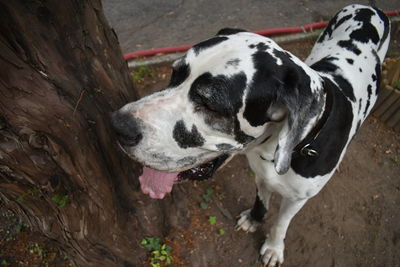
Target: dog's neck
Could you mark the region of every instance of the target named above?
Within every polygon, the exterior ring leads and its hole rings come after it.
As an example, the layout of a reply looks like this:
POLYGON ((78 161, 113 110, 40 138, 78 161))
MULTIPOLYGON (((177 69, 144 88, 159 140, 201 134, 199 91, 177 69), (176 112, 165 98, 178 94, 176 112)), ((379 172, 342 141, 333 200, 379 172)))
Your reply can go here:
POLYGON ((332 90, 329 86, 325 87, 322 81, 322 91, 320 96, 316 96, 317 99, 315 100, 320 102, 318 114, 311 124, 310 129, 305 136, 297 146, 293 149, 294 156, 309 156, 311 157, 318 156, 318 152, 312 148, 312 144, 314 140, 318 137, 321 131, 325 125, 329 117, 331 112, 334 99, 333 98, 333 93, 330 91, 332 90))

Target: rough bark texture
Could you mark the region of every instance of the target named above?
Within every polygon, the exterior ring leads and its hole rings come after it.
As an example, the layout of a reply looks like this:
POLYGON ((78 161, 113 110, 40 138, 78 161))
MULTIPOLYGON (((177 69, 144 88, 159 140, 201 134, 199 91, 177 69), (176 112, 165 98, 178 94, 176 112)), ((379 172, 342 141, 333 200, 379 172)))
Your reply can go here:
POLYGON ((142 252, 138 248, 138 235, 142 230, 135 207, 140 196, 137 181, 139 167, 119 152, 110 130, 109 115, 123 104, 136 98, 125 62, 122 57, 117 38, 103 16, 100 0, 39 1, 15 0, 11 1, 1 0, 0 6, 0 198, 13 210, 26 218, 30 225, 58 243, 80 266, 131 266, 138 262, 142 252), (65 206, 59 202, 60 197, 68 200, 65 206))

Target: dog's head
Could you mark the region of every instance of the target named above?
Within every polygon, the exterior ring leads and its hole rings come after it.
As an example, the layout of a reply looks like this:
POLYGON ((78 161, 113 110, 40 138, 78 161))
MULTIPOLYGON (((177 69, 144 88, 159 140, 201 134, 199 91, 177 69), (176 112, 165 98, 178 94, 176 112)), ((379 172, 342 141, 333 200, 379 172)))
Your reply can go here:
MULTIPOLYGON (((119 135, 119 142, 126 153, 143 164, 158 171, 181 172, 213 160, 242 151, 266 137, 277 124, 284 125, 279 136, 279 144, 275 153, 275 167, 278 173, 285 173, 290 165, 291 152, 304 135, 311 120, 315 119, 317 114, 313 111, 317 103, 312 95, 320 92, 321 82, 320 77, 294 56, 283 50, 271 40, 259 35, 239 30, 223 29, 215 37, 195 45, 184 56, 173 63, 173 72, 169 86, 164 90, 127 104, 112 115, 113 125, 119 135)), ((196 171, 192 171, 192 175, 196 176, 196 171)))

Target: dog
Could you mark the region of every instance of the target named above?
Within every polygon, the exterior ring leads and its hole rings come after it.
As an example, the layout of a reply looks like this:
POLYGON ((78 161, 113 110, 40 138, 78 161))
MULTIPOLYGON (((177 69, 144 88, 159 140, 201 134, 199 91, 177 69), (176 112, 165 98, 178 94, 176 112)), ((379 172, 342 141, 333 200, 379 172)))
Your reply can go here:
POLYGON ((303 62, 268 38, 239 29, 223 29, 214 37, 193 46, 184 56, 173 63, 173 70, 169 86, 165 89, 124 106, 112 115, 112 124, 118 136, 118 142, 125 153, 145 166, 140 179, 142 191, 154 198, 162 198, 172 190, 173 184, 186 179, 207 179, 235 154, 244 153, 247 157, 251 168, 256 175, 257 193, 254 206, 240 214, 236 228, 253 233, 266 216, 271 194, 277 191, 282 197, 279 213, 260 251, 263 266, 273 266, 282 264, 284 259, 284 240, 290 221, 309 199, 317 194, 333 175, 354 135, 373 107, 379 91, 380 71, 389 43, 390 22, 383 12, 373 7, 361 5, 350 5, 339 11, 319 37, 308 58, 303 62))

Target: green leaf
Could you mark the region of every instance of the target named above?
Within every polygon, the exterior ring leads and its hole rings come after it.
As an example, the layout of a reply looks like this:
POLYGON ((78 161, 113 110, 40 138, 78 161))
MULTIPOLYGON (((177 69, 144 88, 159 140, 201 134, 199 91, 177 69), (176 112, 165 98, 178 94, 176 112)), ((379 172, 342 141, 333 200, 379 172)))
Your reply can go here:
POLYGON ((220 235, 224 235, 225 234, 225 230, 222 228, 218 230, 218 234, 220 235))
POLYGON ((210 216, 208 220, 208 221, 211 225, 215 225, 217 222, 217 217, 215 216, 210 216))

